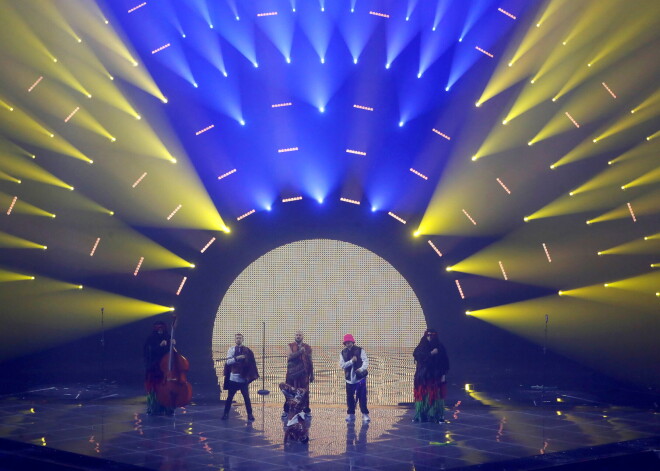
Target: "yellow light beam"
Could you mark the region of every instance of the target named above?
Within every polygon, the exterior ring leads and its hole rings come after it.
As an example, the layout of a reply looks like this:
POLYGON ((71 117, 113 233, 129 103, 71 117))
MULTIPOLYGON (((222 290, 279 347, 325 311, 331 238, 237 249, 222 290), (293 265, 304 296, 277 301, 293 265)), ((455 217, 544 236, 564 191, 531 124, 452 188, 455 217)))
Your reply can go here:
MULTIPOLYGON (((21 274, 1 269, 0 270, 0 283, 20 281, 30 281, 35 279, 35 276, 29 275, 21 274)), ((2 239, 0 237, 0 245, 2 239)))
POLYGON ((7 248, 30 249, 38 249, 45 250, 46 246, 28 240, 23 238, 19 237, 0 231, 0 248, 7 248))
POLYGON ((104 325, 106 329, 111 328, 170 311, 170 307, 127 297, 78 285, 36 276, 35 280, 28 283, 12 284, 11 288, 0 283, 0 302, 3 307, 3 321, 12 328, 0 331, 0 355, 5 359, 48 348, 101 331, 100 309, 104 307, 104 325))
POLYGON ((572 291, 575 295, 549 296, 480 310, 472 311, 470 317, 487 322, 528 339, 542 346, 545 342, 545 316, 548 315, 547 348, 578 360, 594 368, 615 374, 620 378, 652 384, 660 384, 660 364, 648 360, 650 355, 658 351, 657 333, 660 328, 660 319, 657 315, 657 300, 654 296, 605 288, 601 285, 572 291))
POLYGON ((86 156, 71 144, 60 136, 57 136, 51 131, 42 125, 22 109, 15 108, 13 112, 9 113, 0 113, 0 128, 13 138, 24 141, 89 163, 93 161, 86 156))
POLYGON ((33 205, 15 196, 0 192, 0 206, 3 210, 3 213, 7 212, 8 208, 12 206, 11 214, 25 214, 35 216, 40 216, 54 218, 56 217, 56 215, 33 205))
POLYGON ((620 219, 631 218, 633 222, 638 218, 651 215, 660 211, 660 207, 657 203, 660 199, 660 191, 655 191, 643 195, 629 202, 590 220, 586 223, 592 224, 620 219))
POLYGON ((622 184, 622 189, 627 189, 647 185, 651 185, 660 182, 660 166, 643 175, 623 185, 622 184))
MULTIPOLYGON (((629 181, 641 172, 648 172, 649 168, 655 168, 657 166, 656 155, 649 154, 643 159, 638 159, 627 161, 615 166, 610 165, 602 171, 596 174, 589 180, 570 192, 573 196, 586 192, 610 187, 611 188, 622 187, 621 182, 629 181)), ((623 184, 624 187, 633 183, 623 184)))
POLYGON ((646 237, 621 244, 598 252, 599 255, 628 255, 651 254, 660 254, 660 234, 656 234, 655 236, 646 237))

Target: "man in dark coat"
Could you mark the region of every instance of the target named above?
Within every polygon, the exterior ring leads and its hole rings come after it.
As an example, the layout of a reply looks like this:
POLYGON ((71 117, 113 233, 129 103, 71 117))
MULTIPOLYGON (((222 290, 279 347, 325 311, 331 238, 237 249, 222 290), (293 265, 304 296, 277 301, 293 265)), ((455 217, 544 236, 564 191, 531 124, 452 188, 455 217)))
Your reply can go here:
POLYGON ((252 413, 252 407, 249 392, 249 384, 259 377, 256 362, 253 352, 247 347, 243 345, 243 335, 238 332, 235 336, 235 345, 228 349, 224 372, 224 383, 223 388, 227 390, 228 394, 222 418, 224 420, 228 419, 229 413, 233 399, 237 391, 240 391, 243 397, 248 417, 248 421, 254 421, 255 419, 252 413))

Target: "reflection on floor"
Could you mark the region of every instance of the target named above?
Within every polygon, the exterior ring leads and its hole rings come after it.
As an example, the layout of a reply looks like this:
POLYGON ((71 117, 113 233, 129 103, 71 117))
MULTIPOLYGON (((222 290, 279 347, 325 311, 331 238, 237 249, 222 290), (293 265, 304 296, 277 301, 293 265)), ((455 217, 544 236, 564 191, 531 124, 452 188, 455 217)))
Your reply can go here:
POLYGON ((236 403, 228 421, 221 421, 223 404, 219 402, 197 403, 177 411, 174 417, 152 417, 144 415, 144 400, 139 391, 113 386, 95 392, 84 388, 48 387, 21 394, 0 398, 0 437, 154 469, 181 470, 254 469, 390 469, 395 470, 448 469, 656 436, 660 428, 660 415, 639 409, 597 405, 576 405, 559 409, 546 405, 537 408, 531 403, 515 404, 508 399, 473 393, 453 400, 445 424, 416 424, 411 422, 412 410, 405 408, 371 407, 371 424, 363 424, 358 413, 356 424, 346 424, 344 406, 313 406, 309 441, 307 445, 284 443, 279 406, 254 399, 256 422, 247 422, 244 407, 236 403))

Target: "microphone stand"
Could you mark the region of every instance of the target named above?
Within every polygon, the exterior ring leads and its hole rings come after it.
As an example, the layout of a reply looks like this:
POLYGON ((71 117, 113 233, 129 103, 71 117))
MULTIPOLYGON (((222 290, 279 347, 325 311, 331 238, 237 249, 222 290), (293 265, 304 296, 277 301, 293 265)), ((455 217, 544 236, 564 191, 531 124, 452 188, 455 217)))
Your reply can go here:
POLYGON ((271 392, 265 389, 265 321, 263 321, 262 326, 262 389, 258 390, 258 394, 262 396, 262 397, 267 395, 271 392))

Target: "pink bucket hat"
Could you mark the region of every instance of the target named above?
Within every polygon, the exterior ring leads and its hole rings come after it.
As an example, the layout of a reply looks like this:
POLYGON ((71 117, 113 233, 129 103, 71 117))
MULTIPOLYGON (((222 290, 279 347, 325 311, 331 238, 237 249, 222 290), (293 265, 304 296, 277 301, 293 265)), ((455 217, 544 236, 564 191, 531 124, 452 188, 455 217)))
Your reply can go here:
POLYGON ((351 342, 355 343, 355 340, 352 334, 345 334, 343 340, 344 345, 347 342, 351 342))

